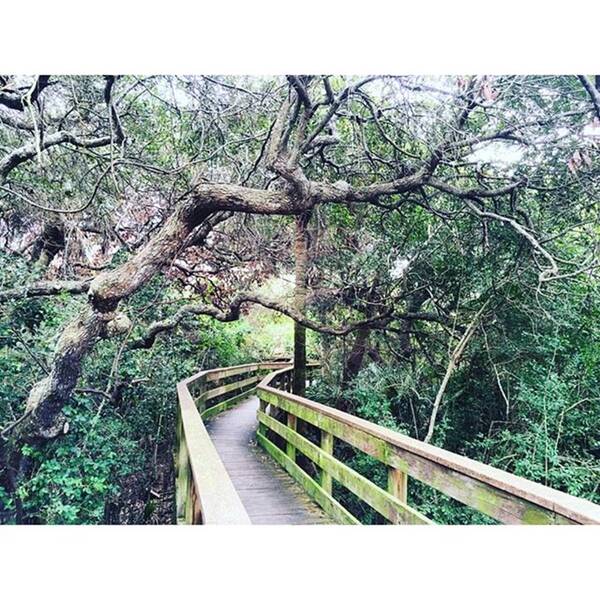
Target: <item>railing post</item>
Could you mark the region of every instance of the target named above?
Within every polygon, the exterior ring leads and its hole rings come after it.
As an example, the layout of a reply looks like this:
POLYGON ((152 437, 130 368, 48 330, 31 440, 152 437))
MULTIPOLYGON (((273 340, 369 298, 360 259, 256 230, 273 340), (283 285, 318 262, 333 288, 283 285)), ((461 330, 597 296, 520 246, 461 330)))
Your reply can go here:
MULTIPOLYGON (((286 454, 292 461, 296 462, 296 449, 290 442, 286 442, 286 454)), ((287 412, 287 426, 292 430, 296 431, 297 423, 297 416, 287 412)))
POLYGON ((186 495, 185 512, 184 512, 186 524, 194 524, 194 514, 195 510, 194 503, 194 487, 191 473, 191 469, 188 462, 188 470, 189 476, 188 483, 186 491, 186 495))
POLYGON ((183 425, 179 414, 177 432, 177 437, 178 445, 177 454, 176 493, 176 517, 178 521, 185 520, 187 497, 188 499, 188 491, 190 480, 189 464, 186 445, 183 433, 183 425))
POLYGON ((202 399, 201 401, 197 400, 208 390, 207 383, 203 377, 196 384, 194 389, 194 393, 192 397, 196 406, 201 414, 205 410, 206 406, 206 400, 202 399))
POLYGON ((407 492, 408 476, 406 472, 394 467, 389 467, 388 472, 388 492, 397 498, 402 502, 406 504, 407 500, 407 492))
MULTIPOLYGON (((268 404, 259 394, 259 412, 261 412, 266 414, 268 404)), ((258 426, 258 433, 262 434, 264 436, 266 435, 267 429, 265 425, 259 421, 258 426)))
MULTIPOLYGON (((322 450, 328 454, 333 455, 334 436, 331 433, 321 430, 321 441, 320 445, 322 450)), ((321 468, 320 477, 320 484, 326 493, 330 495, 332 494, 332 479, 331 475, 321 468)))

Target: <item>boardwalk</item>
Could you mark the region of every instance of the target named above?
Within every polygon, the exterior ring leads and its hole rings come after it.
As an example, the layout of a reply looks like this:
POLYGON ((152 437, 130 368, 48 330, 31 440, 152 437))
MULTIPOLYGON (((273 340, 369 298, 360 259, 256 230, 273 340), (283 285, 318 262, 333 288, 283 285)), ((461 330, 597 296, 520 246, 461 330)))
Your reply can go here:
POLYGON ((258 406, 258 399, 253 396, 239 405, 223 413, 206 423, 207 429, 232 481, 253 524, 327 524, 333 522, 306 495, 301 488, 256 445, 255 436, 257 425, 256 413, 258 406))
POLYGON ((408 502, 409 479, 413 478, 501 523, 570 524, 600 524, 600 506, 426 443, 323 404, 293 394, 293 365, 262 362, 201 371, 177 383, 179 414, 177 468, 177 523, 194 524, 359 524, 373 519, 362 510, 344 506, 334 494, 333 482, 344 488, 383 517, 386 522, 396 524, 432 524, 431 519, 408 502), (338 458, 334 451, 337 440, 369 456, 387 469, 387 482, 375 483, 338 458), (297 421, 310 423, 319 433, 319 444, 314 443, 297 430, 297 421), (307 473, 297 461, 302 455, 318 466, 318 473, 307 473), (284 451, 272 441, 269 432, 286 441, 284 451), (286 414, 285 423, 272 417, 275 410, 286 414), (236 405, 245 394, 257 394, 248 400, 236 405), (189 384, 197 385, 197 393, 192 397, 189 384), (257 433, 258 420, 262 431, 257 433), (237 395, 226 400, 234 391, 237 395))

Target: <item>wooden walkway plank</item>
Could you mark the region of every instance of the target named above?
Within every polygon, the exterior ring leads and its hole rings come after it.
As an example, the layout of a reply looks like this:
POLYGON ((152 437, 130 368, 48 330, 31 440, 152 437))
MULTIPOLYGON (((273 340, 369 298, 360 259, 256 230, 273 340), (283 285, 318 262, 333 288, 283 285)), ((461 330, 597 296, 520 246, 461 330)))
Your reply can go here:
POLYGON ((252 396, 234 408, 222 413, 206 423, 207 430, 242 502, 253 524, 331 524, 331 520, 305 493, 303 489, 269 457, 258 447, 256 440, 258 397, 252 396))

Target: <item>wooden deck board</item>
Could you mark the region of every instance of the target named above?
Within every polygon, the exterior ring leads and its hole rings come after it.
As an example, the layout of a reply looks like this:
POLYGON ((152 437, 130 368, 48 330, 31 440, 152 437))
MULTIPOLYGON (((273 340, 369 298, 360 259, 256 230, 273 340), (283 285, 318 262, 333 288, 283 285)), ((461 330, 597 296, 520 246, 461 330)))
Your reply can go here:
POLYGON ((209 434, 241 500, 253 524, 328 524, 333 522, 325 514, 304 492, 300 486, 257 446, 255 439, 257 420, 258 399, 253 396, 231 409, 217 416, 206 424, 209 434))

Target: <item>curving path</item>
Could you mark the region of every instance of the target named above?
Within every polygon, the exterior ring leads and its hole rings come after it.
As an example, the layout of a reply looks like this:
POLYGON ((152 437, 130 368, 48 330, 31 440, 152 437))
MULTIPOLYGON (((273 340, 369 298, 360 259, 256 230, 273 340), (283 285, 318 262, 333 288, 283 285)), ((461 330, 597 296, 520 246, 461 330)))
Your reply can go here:
POLYGON ((206 427, 242 502, 253 524, 332 524, 331 520, 280 467, 257 446, 255 439, 257 424, 256 415, 259 403, 258 397, 252 396, 235 407, 222 413, 206 423, 206 427))

